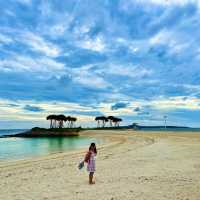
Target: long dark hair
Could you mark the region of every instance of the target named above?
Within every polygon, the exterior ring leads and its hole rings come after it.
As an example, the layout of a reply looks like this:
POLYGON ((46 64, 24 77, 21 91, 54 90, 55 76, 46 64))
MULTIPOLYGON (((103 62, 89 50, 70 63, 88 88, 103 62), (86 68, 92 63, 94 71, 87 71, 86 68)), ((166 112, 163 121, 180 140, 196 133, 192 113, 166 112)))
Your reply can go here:
POLYGON ((92 148, 94 149, 94 153, 97 154, 97 151, 95 143, 91 143, 90 148, 89 146, 89 151, 93 149, 92 148))

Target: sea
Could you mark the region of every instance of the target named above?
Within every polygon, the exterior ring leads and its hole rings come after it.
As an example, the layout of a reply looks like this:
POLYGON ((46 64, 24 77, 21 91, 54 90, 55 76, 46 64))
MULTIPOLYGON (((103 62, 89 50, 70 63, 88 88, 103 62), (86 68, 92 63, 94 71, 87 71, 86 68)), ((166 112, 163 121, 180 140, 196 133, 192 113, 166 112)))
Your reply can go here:
MULTIPOLYGON (((77 137, 66 137, 34 138, 28 138, 8 137, 4 137, 0 138, 0 162, 5 161, 12 161, 21 160, 29 158, 33 158, 39 156, 47 155, 55 153, 70 151, 79 149, 84 147, 87 150, 91 142, 95 142, 98 145, 102 144, 104 140, 88 137, 83 136, 79 136, 77 137)), ((0 130, 0 136, 6 135, 10 135, 23 132, 27 130, 24 129, 10 129, 6 130, 0 130)))

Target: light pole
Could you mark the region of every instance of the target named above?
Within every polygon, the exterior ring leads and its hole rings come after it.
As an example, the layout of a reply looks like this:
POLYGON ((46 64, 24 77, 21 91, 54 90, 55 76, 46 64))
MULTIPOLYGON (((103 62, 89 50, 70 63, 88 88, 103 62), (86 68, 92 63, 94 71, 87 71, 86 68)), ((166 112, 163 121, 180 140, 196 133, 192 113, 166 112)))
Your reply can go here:
POLYGON ((167 127, 167 116, 165 114, 164 118, 165 130, 167 127))

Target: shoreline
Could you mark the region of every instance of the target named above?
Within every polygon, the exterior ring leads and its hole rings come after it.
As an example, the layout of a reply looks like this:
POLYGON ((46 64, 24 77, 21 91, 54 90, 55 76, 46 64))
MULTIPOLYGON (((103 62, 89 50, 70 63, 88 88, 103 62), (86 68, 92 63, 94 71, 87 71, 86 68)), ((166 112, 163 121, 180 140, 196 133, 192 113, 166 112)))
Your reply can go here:
MULTIPOLYGON (((137 137, 148 139, 152 142, 152 138, 157 137, 166 138, 170 136, 171 137, 178 137, 184 138, 182 137, 191 138, 199 138, 200 141, 200 132, 188 132, 182 131, 184 132, 166 131, 150 131, 132 130, 126 129, 128 130, 90 130, 82 131, 78 137, 82 137, 99 138, 104 141, 103 144, 99 145, 98 147, 99 151, 101 149, 107 148, 120 143, 125 142, 123 135, 123 132, 129 132, 133 134, 137 137), (110 135, 110 132, 120 132, 120 135, 119 133, 115 133, 115 135, 110 135), (106 134, 102 135, 101 136, 101 132, 106 132, 106 134), (97 134, 93 132, 98 132, 97 134)), ((54 159, 62 157, 69 156, 77 155, 85 153, 88 149, 85 147, 81 147, 75 150, 66 150, 62 152, 53 152, 45 155, 41 155, 31 156, 23 159, 11 160, 5 160, 0 161, 0 169, 5 167, 19 165, 34 162, 38 162, 40 161, 54 159)))
POLYGON ((10 134, 2 135, 1 138, 14 137, 25 138, 46 137, 68 137, 79 136, 79 132, 82 130, 79 128, 66 128, 58 129, 60 128, 49 129, 36 127, 29 130, 22 132, 21 132, 14 134, 10 134))
POLYGON ((100 195, 103 200, 111 199, 146 200, 146 199, 153 200, 157 199, 162 200, 167 200, 171 199, 176 200, 197 200, 200 195, 200 159, 199 155, 200 149, 200 134, 188 132, 181 133, 167 132, 169 133, 157 132, 119 131, 86 131, 80 134, 89 137, 102 137, 106 139, 106 144, 98 146, 96 181, 96 185, 92 186, 93 189, 88 185, 87 180, 88 173, 84 170, 78 171, 77 166, 78 162, 82 159, 87 149, 83 149, 71 152, 66 152, 34 159, 27 159, 24 161, 18 161, 14 163, 8 163, 0 166, 0 199, 11 200, 18 200, 33 199, 42 200, 46 199, 73 200, 77 199, 84 200, 88 200, 99 199, 100 195))
MULTIPOLYGON (((62 152, 53 152, 45 155, 41 155, 31 156, 27 158, 14 160, 4 160, 0 161, 0 169, 5 167, 19 165, 33 162, 37 162, 45 160, 54 159, 61 157, 66 156, 76 155, 84 153, 87 151, 87 147, 81 147, 75 150, 66 150, 62 152)), ((96 134, 95 138, 99 137, 104 142, 100 145, 99 145, 98 149, 100 149, 112 146, 113 145, 120 143, 121 142, 113 138, 103 137, 98 135, 98 137, 96 134)), ((85 133, 88 131, 84 131, 77 137, 88 137, 92 138, 95 136, 90 134, 85 133)))

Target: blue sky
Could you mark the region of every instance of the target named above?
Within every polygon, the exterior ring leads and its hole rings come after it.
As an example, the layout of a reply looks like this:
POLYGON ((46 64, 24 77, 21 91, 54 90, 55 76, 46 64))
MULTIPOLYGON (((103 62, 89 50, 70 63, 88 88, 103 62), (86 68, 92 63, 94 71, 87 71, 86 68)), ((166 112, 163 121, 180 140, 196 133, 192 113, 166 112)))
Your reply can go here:
POLYGON ((94 117, 98 115, 111 115, 122 117, 125 124, 136 122, 143 124, 163 125, 163 116, 168 115, 168 124, 199 127, 200 105, 200 5, 200 0, 83 0, 8 0, 0 2, 0 128, 29 128, 33 126, 49 126, 44 117, 51 113, 77 116, 79 120, 77 124, 85 126, 95 125, 94 117))

